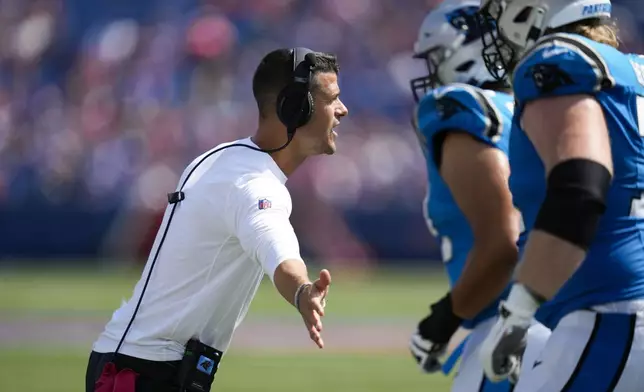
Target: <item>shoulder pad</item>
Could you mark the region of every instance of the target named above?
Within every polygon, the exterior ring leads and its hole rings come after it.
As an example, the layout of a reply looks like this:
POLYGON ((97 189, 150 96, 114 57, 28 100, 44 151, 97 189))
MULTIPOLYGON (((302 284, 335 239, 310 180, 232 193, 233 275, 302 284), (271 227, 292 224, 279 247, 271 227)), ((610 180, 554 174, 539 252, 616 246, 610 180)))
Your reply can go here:
POLYGON ((461 84, 452 84, 433 91, 420 102, 418 110, 418 121, 419 131, 429 139, 431 135, 441 132, 452 131, 467 132, 479 140, 487 144, 494 145, 502 131, 502 113, 487 93, 480 89, 472 86, 461 84))
POLYGON ((577 35, 567 34, 552 34, 541 39, 524 57, 517 66, 513 75, 513 86, 517 100, 521 106, 531 100, 551 96, 555 96, 579 94, 594 94, 602 90, 614 87, 615 81, 605 60, 594 46, 600 44, 577 35))

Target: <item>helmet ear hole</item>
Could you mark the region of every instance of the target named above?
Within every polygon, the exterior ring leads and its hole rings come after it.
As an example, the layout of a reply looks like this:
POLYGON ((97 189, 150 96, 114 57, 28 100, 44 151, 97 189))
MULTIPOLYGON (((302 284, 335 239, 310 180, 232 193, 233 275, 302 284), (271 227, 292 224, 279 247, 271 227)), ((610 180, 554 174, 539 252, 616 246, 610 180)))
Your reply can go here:
POLYGON ((463 63, 454 69, 458 72, 467 72, 474 66, 475 62, 474 60, 470 60, 463 63))
POLYGON ((513 22, 516 23, 525 23, 527 22, 532 11, 533 7, 526 7, 514 18, 513 22))

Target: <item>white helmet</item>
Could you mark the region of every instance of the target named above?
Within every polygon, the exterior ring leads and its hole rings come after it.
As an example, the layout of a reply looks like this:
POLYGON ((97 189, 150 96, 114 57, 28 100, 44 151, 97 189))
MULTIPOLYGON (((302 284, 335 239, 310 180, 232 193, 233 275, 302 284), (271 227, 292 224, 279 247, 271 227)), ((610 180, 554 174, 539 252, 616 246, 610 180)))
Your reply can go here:
MULTIPOLYGON (((484 41, 484 52, 483 56, 490 72, 499 79, 506 76, 497 74, 498 71, 506 72, 521 54, 534 45, 547 29, 555 29, 581 20, 597 18, 611 18, 611 0, 481 0, 481 20, 483 32, 498 30, 498 39, 484 41)), ((484 38, 490 37, 486 34, 484 38)))
POLYGON ((479 2, 475 0, 446 0, 441 5, 426 16, 420 27, 417 40, 414 45, 414 58, 423 59, 427 62, 428 75, 411 80, 411 86, 414 97, 418 102, 429 90, 448 83, 465 83, 480 86, 482 83, 496 81, 488 71, 481 56, 483 47, 477 17, 479 2))

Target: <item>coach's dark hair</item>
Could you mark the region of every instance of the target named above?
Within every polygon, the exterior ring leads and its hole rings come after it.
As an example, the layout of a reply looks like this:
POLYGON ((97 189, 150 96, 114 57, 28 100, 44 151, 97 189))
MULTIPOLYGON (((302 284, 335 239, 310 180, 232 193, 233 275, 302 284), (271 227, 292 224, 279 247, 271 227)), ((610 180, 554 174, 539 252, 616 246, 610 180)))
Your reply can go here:
MULTIPOLYGON (((258 106, 260 116, 265 117, 276 110, 276 105, 277 97, 280 92, 285 86, 293 81, 293 62, 291 49, 279 49, 271 52, 263 58, 256 70, 253 79, 253 94, 258 106)), ((339 71, 339 67, 336 56, 331 54, 319 52, 315 52, 315 66, 313 70, 313 74, 324 72, 333 72, 337 74, 339 71)), ((314 90, 316 86, 313 84, 310 89, 314 90)))

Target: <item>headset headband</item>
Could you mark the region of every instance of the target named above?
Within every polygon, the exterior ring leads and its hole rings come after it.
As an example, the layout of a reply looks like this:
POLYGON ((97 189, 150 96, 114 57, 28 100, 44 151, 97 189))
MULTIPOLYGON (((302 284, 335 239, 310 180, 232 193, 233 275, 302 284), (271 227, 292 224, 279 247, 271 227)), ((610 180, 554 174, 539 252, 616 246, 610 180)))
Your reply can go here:
POLYGON ((302 47, 298 47, 293 49, 293 75, 295 83, 301 83, 305 84, 309 87, 312 69, 315 65, 315 59, 314 52, 307 48, 302 47))

